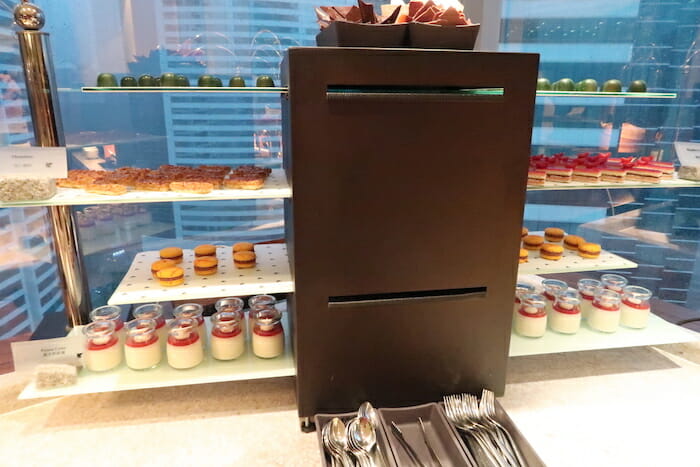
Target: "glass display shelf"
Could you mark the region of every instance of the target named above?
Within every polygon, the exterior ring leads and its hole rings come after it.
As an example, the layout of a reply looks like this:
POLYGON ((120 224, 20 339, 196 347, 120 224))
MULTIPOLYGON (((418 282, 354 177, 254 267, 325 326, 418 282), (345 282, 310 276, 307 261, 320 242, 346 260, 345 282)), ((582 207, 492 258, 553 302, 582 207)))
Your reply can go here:
POLYGON ((526 190, 531 191, 554 190, 578 190, 601 189, 660 188, 672 188, 695 187, 700 187, 700 181, 687 180, 678 178, 673 179, 663 180, 659 184, 631 181, 624 181, 621 183, 599 182, 595 183, 571 182, 567 183, 551 182, 545 182, 544 186, 528 186, 526 190))
POLYGON ((185 281, 182 285, 170 287, 160 285, 151 275, 151 264, 160 258, 158 251, 148 251, 137 254, 124 277, 108 301, 109 305, 119 305, 168 301, 186 299, 201 299, 218 297, 281 293, 289 293, 294 291, 294 284, 290 270, 286 244, 255 245, 257 259, 256 268, 242 269, 236 268, 233 263, 231 246, 217 245, 218 273, 208 276, 198 276, 194 274, 193 266, 194 254, 193 250, 183 250, 183 261, 179 266, 185 270, 185 281))
MULTIPOLYGON (((32 382, 22 391, 18 398, 24 399, 131 390, 211 383, 294 376, 296 373, 290 334, 289 314, 282 312, 282 321, 285 332, 285 351, 282 356, 271 359, 258 358, 253 354, 249 335, 246 336, 246 351, 241 357, 230 361, 219 361, 210 356, 209 347, 205 347, 205 356, 203 362, 194 368, 183 370, 174 369, 169 366, 165 354, 157 368, 136 371, 128 368, 124 362, 113 370, 99 373, 91 372, 84 368, 79 371, 77 384, 72 386, 43 390, 37 389, 32 382)), ((82 325, 71 330, 70 336, 82 337, 82 325)), ((277 305, 280 312, 286 310, 286 302, 281 302, 277 305)), ((207 316, 206 321, 208 335, 211 328, 210 320, 207 316)))
POLYGON ((674 93, 636 92, 596 92, 574 91, 550 91, 538 90, 536 93, 537 97, 556 97, 560 98, 564 97, 583 98, 601 98, 605 99, 620 98, 647 99, 675 99, 678 95, 674 93))
POLYGON ((195 86, 189 87, 118 87, 82 87, 81 92, 100 93, 193 93, 245 93, 249 94, 262 93, 287 93, 287 87, 199 87, 195 86))
MULTIPOLYGON (((544 259, 539 256, 539 251, 529 251, 529 255, 528 262, 519 264, 518 274, 550 274, 570 272, 579 272, 603 270, 624 269, 638 268, 637 264, 613 253, 603 250, 598 258, 594 259, 588 259, 578 256, 576 251, 565 249, 561 259, 556 261, 548 260, 544 259)), ((531 232, 531 234, 543 234, 540 232, 531 232)))
POLYGON ((274 169, 261 189, 255 190, 226 189, 216 190, 206 194, 196 194, 173 192, 131 191, 121 195, 104 195, 88 193, 81 189, 59 188, 55 196, 47 200, 0 203, 0 208, 9 207, 47 206, 69 205, 142 203, 190 201, 228 200, 241 199, 263 199, 290 198, 292 193, 283 169, 274 169))
POLYGON ((570 335, 558 333, 548 329, 542 338, 528 338, 512 333, 511 337, 509 355, 511 357, 557 353, 630 347, 635 347, 699 341, 700 334, 665 321, 661 317, 651 314, 647 328, 641 329, 632 329, 621 326, 615 333, 604 333, 593 330, 584 321, 578 333, 570 335))

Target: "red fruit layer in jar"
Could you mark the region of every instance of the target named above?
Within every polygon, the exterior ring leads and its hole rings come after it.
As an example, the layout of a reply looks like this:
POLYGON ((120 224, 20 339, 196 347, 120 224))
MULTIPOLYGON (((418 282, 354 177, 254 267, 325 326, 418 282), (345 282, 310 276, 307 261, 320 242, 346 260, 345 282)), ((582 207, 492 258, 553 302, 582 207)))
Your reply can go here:
POLYGON ((594 295, 589 295, 579 292, 579 294, 581 298, 589 301, 593 301, 594 297, 594 295))
POLYGON ((574 315, 580 313, 580 309, 577 307, 575 307, 571 309, 564 308, 558 305, 553 305, 553 309, 559 312, 566 314, 570 314, 574 315))
POLYGON ((554 301, 555 298, 553 294, 549 294, 551 293, 545 291, 544 294, 545 297, 551 301, 554 301))
POLYGON ((191 333, 189 337, 185 339, 176 339, 175 337, 171 336, 168 337, 168 344, 175 346, 185 346, 193 344, 199 340, 199 335, 196 333, 191 333))
POLYGON ((212 335, 219 338, 230 338, 235 337, 240 334, 242 332, 240 327, 239 327, 234 330, 234 331, 226 333, 227 332, 223 332, 218 328, 214 328, 212 332, 212 335))
POLYGON ((127 338, 126 342, 126 346, 127 345, 134 348, 145 347, 154 343, 158 340, 158 339, 157 335, 153 335, 149 340, 145 341, 137 341, 132 337, 127 338))
POLYGON ((254 329, 254 333, 260 336, 274 336, 282 333, 283 329, 281 325, 277 324, 272 329, 266 330, 264 330, 260 329, 257 325, 254 329))
POLYGON ((615 312, 620 310, 620 308, 619 306, 615 307, 606 307, 594 301, 593 306, 601 310, 615 312))
POLYGON ((525 311, 523 307, 521 307, 518 311, 520 314, 526 317, 534 318, 538 318, 546 316, 546 314, 545 310, 541 309, 538 313, 532 314, 531 314, 525 311))
POLYGON ((630 301, 626 300, 621 301, 626 305, 630 307, 642 310, 646 310, 650 309, 650 305, 648 302, 638 303, 634 303, 630 301))
POLYGON ((107 343, 103 344, 95 344, 92 340, 88 340, 87 350, 94 351, 103 350, 109 348, 114 345, 118 343, 118 339, 116 336, 112 336, 112 337, 107 343))

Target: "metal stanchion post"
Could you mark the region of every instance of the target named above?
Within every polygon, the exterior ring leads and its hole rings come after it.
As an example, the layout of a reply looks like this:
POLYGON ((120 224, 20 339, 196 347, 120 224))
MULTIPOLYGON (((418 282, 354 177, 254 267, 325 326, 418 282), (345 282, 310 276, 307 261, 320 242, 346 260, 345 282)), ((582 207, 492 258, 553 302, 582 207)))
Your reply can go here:
MULTIPOLYGON (((17 32, 22 60, 36 144, 42 147, 57 147, 64 145, 59 108, 49 44, 49 34, 40 31, 45 21, 43 12, 35 5, 25 1, 15 7, 14 14, 15 23, 24 29, 17 32)), ((86 323, 91 306, 75 221, 68 206, 53 206, 48 209, 59 275, 67 318, 69 327, 86 323)))

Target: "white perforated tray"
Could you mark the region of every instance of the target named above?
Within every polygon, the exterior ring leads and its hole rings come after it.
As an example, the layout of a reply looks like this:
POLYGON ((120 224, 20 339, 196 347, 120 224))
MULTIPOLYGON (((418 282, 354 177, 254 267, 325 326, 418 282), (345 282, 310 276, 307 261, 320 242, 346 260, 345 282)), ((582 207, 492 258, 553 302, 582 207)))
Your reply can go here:
POLYGON ((588 259, 578 256, 577 252, 565 249, 564 253, 561 259, 557 261, 545 260, 539 256, 539 251, 529 251, 529 258, 527 263, 519 264, 518 274, 546 274, 570 272, 578 272, 600 270, 607 270, 637 268, 637 264, 622 257, 606 251, 602 251, 598 259, 588 259))
POLYGON ((286 244, 270 244, 268 245, 256 245, 257 264, 255 268, 247 269, 238 269, 233 265, 231 245, 217 247, 217 257, 219 261, 219 269, 216 275, 208 276, 198 276, 194 274, 193 260, 194 256, 193 250, 183 250, 183 263, 177 266, 185 268, 185 284, 173 287, 163 287, 151 276, 151 264, 159 258, 159 251, 148 251, 137 254, 125 276, 109 300, 109 305, 118 305, 188 299, 198 299, 218 297, 252 295, 264 293, 288 293, 294 291, 294 284, 291 276, 286 244))

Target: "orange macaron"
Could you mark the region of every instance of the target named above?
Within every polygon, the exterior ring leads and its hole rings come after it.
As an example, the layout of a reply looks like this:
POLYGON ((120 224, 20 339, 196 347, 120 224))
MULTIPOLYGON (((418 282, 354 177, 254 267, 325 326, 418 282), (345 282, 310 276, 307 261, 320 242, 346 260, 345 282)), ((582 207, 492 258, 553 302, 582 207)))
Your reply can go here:
POLYGON ((559 228, 554 227, 546 228, 544 232, 546 241, 551 242, 557 243, 562 241, 565 235, 564 230, 559 228))
POLYGON ((522 239, 523 244, 523 248, 527 250, 539 250, 544 242, 544 238, 539 235, 527 235, 522 239))
POLYGON ((248 251, 253 252, 254 250, 254 244, 249 242, 239 242, 234 244, 232 248, 234 254, 235 253, 244 251, 248 251))
POLYGON ((184 271, 182 268, 175 266, 171 267, 165 268, 157 272, 156 275, 160 285, 168 287, 171 287, 183 284, 184 282, 184 271))
POLYGON ((565 248, 569 250, 577 251, 580 244, 585 243, 585 238, 575 235, 566 235, 563 240, 565 248))
POLYGON ((216 256, 216 246, 210 244, 198 245, 194 250, 195 257, 216 256))
POLYGON ((520 264, 528 262, 528 259, 529 255, 528 250, 522 248, 520 249, 519 262, 520 264))
POLYGON ((547 243, 541 246, 540 252, 540 256, 544 259, 554 261, 560 260, 563 254, 564 248, 560 245, 547 243))
POLYGON ((601 252, 601 245, 594 243, 581 243, 578 248, 579 256, 583 258, 590 259, 595 259, 599 257, 601 252))
POLYGON ((529 233, 529 232, 528 228, 524 227, 522 227, 521 232, 521 238, 522 238, 526 237, 529 233))
POLYGON ((174 261, 177 265, 183 261, 183 252, 181 248, 175 247, 168 247, 160 250, 160 259, 168 259, 174 261))
POLYGON ((176 266, 175 261, 168 259, 160 259, 151 264, 151 272, 153 277, 157 279, 157 272, 163 269, 176 266))
POLYGON ((240 251, 234 253, 233 256, 234 265, 240 269, 254 268, 256 264, 256 254, 251 251, 240 251))
POLYGON ((215 274, 218 270, 218 259, 214 256, 202 256, 194 260, 194 271, 196 275, 201 276, 206 276, 215 274))

